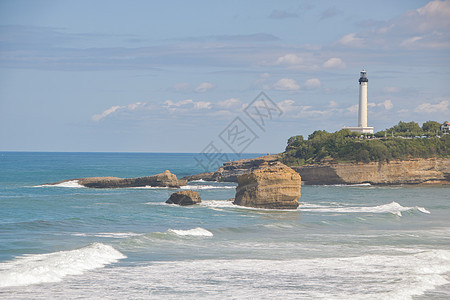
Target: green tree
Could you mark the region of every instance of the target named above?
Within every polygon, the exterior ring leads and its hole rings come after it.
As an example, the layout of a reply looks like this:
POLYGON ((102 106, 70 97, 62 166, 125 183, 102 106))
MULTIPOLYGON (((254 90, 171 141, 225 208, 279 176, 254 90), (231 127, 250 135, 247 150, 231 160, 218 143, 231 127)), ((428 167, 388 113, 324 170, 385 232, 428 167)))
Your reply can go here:
POLYGON ((428 132, 436 134, 436 132, 440 131, 440 128, 441 124, 435 121, 428 121, 424 123, 423 122, 422 129, 424 132, 428 132))

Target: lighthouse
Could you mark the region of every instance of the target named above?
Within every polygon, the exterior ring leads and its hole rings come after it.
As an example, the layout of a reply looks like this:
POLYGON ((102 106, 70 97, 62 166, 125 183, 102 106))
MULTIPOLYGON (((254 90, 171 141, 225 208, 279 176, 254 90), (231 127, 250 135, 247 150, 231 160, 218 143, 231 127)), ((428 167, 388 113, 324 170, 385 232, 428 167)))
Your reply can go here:
POLYGON ((368 80, 367 75, 365 70, 363 69, 360 74, 359 83, 359 106, 358 123, 358 127, 362 128, 367 127, 367 90, 368 80))
POLYGON ((367 96, 368 80, 366 71, 364 69, 360 72, 359 85, 359 98, 358 121, 358 127, 343 127, 343 129, 348 129, 351 131, 359 133, 368 133, 373 134, 375 128, 367 126, 367 96))

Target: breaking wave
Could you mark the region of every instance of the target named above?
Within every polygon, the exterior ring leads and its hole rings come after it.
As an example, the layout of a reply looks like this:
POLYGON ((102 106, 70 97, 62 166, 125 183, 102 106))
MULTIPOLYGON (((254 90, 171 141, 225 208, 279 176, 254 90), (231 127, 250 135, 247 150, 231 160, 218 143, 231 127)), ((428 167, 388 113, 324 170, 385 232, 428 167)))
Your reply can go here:
POLYGON ((111 246, 100 243, 94 243, 85 247, 75 250, 54 252, 52 253, 26 255, 8 262, 0 263, 0 287, 17 286, 25 286, 35 284, 50 282, 58 282, 68 275, 80 275, 89 270, 103 267, 106 265, 116 262, 127 257, 111 246))
POLYGON ((46 184, 34 186, 37 187, 59 187, 76 188, 84 188, 84 186, 80 184, 78 180, 68 180, 70 181, 66 181, 55 184, 46 184))
POLYGON ((344 207, 324 206, 305 203, 300 205, 300 210, 303 211, 321 212, 356 213, 390 213, 398 216, 402 216, 402 212, 409 211, 418 211, 422 213, 431 214, 428 210, 423 207, 416 206, 414 207, 404 207, 394 201, 388 204, 381 205, 372 207, 344 207))
POLYGON ((166 232, 175 234, 179 236, 197 236, 212 237, 213 235, 213 233, 203 228, 199 227, 196 228, 187 230, 182 230, 170 229, 166 232))

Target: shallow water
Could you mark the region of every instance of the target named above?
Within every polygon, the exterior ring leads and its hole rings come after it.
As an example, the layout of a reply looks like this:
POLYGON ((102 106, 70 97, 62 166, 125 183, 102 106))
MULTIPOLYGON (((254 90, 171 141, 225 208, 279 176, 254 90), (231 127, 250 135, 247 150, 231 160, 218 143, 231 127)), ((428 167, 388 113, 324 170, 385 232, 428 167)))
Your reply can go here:
POLYGON ((179 190, 164 188, 88 189, 71 182, 58 186, 46 186, 42 184, 68 179, 93 176, 135 177, 156 174, 168 169, 180 177, 203 171, 196 164, 193 154, 69 153, 14 153, 2 152, 0 158, 0 296, 7 299, 90 298, 185 298, 189 299, 212 298, 266 299, 270 298, 375 299, 441 299, 450 297, 450 217, 449 188, 402 186, 391 187, 357 186, 303 186, 299 210, 277 211, 239 207, 226 200, 235 196, 234 183, 189 182, 189 188, 198 191, 204 201, 199 205, 186 207, 164 204, 172 192, 179 190))

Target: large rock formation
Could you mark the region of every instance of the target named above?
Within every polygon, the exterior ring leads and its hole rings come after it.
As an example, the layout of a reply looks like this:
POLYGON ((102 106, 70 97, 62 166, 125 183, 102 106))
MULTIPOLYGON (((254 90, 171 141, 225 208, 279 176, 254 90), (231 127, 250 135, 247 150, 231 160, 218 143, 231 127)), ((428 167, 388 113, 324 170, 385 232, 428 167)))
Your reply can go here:
POLYGON ((194 191, 190 190, 185 190, 187 191, 181 191, 173 193, 170 197, 166 202, 166 203, 171 204, 177 204, 183 206, 196 204, 201 203, 201 199, 198 193, 194 191))
POLYGON ((201 179, 207 181, 232 182, 237 182, 237 176, 262 168, 261 167, 267 166, 268 163, 272 163, 278 161, 278 155, 267 155, 261 157, 250 159, 243 159, 235 161, 226 162, 219 169, 214 172, 204 173, 189 176, 182 178, 189 181, 201 179))
POLYGON ((54 185, 69 181, 78 181, 78 184, 90 188, 118 188, 141 187, 149 186, 154 187, 167 187, 178 188, 187 184, 185 180, 178 180, 175 174, 173 174, 167 169, 165 172, 151 176, 132 178, 103 177, 93 177, 76 179, 66 180, 60 182, 47 184, 50 185, 54 185))
POLYGON ((238 183, 234 204, 250 207, 270 209, 296 209, 299 205, 298 199, 301 197, 301 179, 300 175, 290 168, 278 162, 274 161, 266 164, 255 170, 237 177, 238 183))
POLYGON ((302 180, 304 184, 313 184, 317 185, 328 184, 353 184, 368 183, 376 185, 417 184, 430 184, 434 183, 443 184, 450 184, 450 159, 433 158, 429 159, 415 159, 400 161, 392 161, 388 163, 378 163, 374 162, 368 163, 340 163, 295 167, 291 167, 302 176, 302 180))
MULTIPOLYGON (((297 167, 293 166, 292 168, 301 175, 303 184, 312 185, 337 184, 353 184, 368 183, 376 185, 417 184, 450 184, 450 158, 438 158, 422 159, 421 158, 408 160, 398 161, 392 161, 388 163, 380 163, 376 162, 366 163, 335 163, 331 162, 322 164, 309 165, 297 167)), ((244 159, 225 163, 216 172, 206 173, 185 177, 188 180, 195 180, 199 179, 215 181, 223 181, 238 182, 237 176, 262 168, 269 163, 273 163, 278 160, 278 156, 274 155, 269 155, 252 159, 244 159)))

